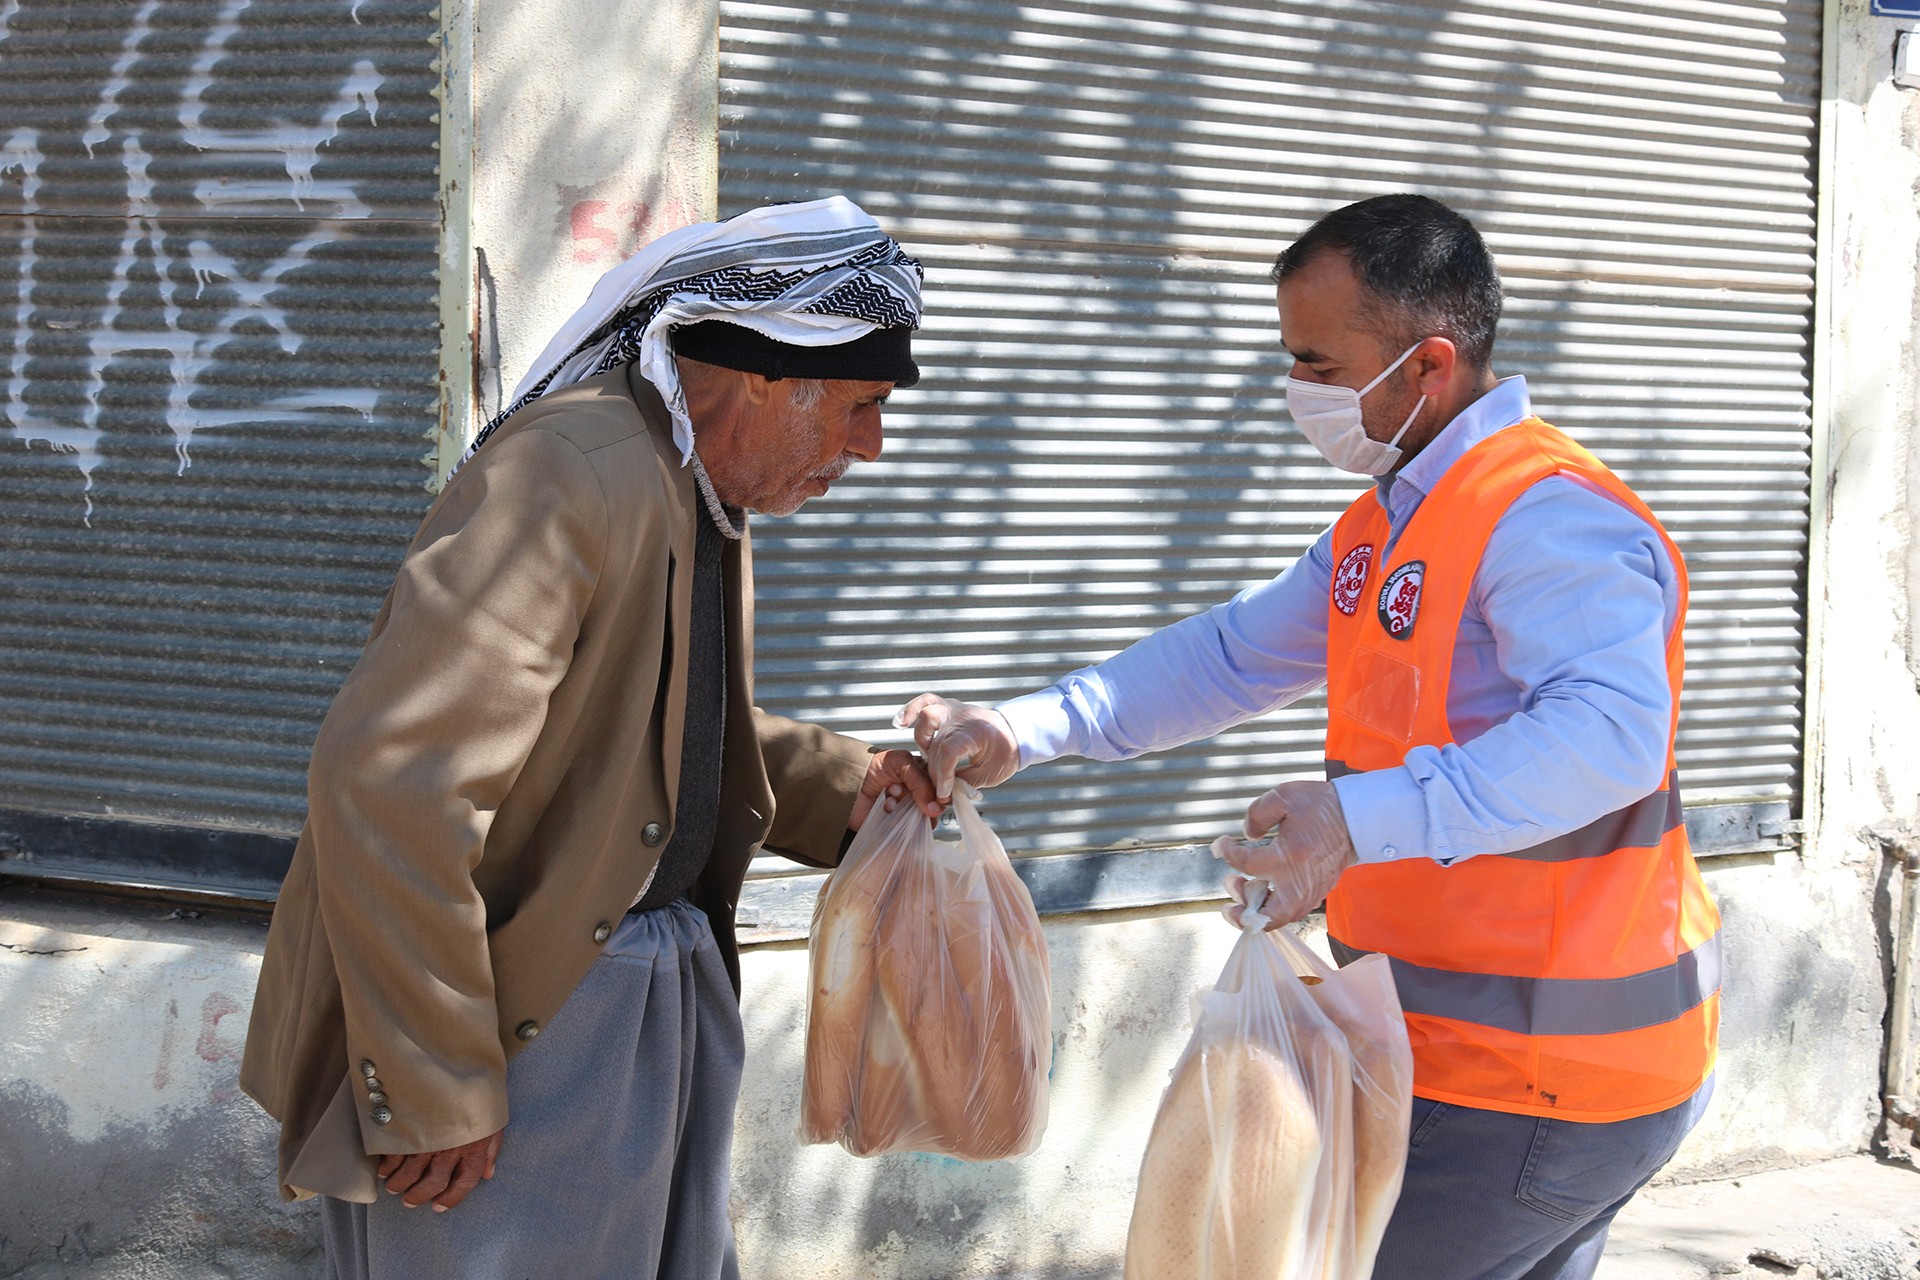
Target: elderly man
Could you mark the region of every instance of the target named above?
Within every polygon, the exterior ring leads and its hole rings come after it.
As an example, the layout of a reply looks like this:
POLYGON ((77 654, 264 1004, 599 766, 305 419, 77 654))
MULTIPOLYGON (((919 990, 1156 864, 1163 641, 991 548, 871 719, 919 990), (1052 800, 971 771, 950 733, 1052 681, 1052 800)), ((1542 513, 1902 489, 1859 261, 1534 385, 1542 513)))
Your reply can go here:
POLYGON ((1295 361, 1286 396, 1293 420, 1332 465, 1379 480, 1285 573, 1047 689, 986 710, 925 695, 904 709, 944 794, 954 770, 982 786, 1063 754, 1115 760, 1190 740, 1328 687, 1327 782, 1284 782, 1250 805, 1242 869, 1274 884, 1269 914, 1290 922, 1326 899, 1329 936, 1341 960, 1374 951, 1390 955, 1414 1048, 1416 1093, 1406 1183, 1373 1274, 1381 1280, 1541 1280, 1592 1276, 1614 1213, 1670 1158, 1709 1096, 1718 1015, 1718 918, 1689 853, 1672 769, 1687 577, 1679 553, 1649 510, 1592 455, 1532 414, 1523 378, 1495 379, 1490 360, 1502 293, 1491 256, 1468 221, 1430 198, 1397 194, 1331 212, 1281 255, 1274 271, 1282 342, 1295 361))
POLYGON ((726 1188, 743 1048, 733 916, 748 859, 761 845, 828 866, 876 802, 936 804, 920 761, 763 713, 753 706, 747 511, 787 514, 882 448, 881 402, 917 378, 908 338, 919 317, 920 268, 856 206, 837 198, 769 209, 669 234, 610 275, 544 354, 509 412, 489 425, 422 522, 358 662, 325 718, 311 759, 309 816, 274 916, 249 1035, 241 1083, 282 1125, 280 1178, 285 1196, 320 1194, 326 1251, 335 1277, 655 1276, 681 1280, 737 1275, 726 1188))

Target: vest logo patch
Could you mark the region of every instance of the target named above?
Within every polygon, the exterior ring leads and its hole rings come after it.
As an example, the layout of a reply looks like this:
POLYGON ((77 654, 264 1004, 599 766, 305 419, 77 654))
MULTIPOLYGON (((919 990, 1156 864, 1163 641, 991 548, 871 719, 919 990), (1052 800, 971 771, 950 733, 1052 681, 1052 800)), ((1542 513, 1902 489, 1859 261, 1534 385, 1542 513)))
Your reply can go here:
POLYGON ((1332 602, 1342 615, 1351 616, 1356 612, 1374 552, 1373 544, 1362 544, 1351 550, 1343 559, 1337 569, 1332 581, 1332 602))
POLYGON ((1390 637, 1405 640, 1410 634, 1417 617, 1424 576, 1424 561, 1411 561, 1396 568, 1387 578, 1380 593, 1378 605, 1379 620, 1390 637))

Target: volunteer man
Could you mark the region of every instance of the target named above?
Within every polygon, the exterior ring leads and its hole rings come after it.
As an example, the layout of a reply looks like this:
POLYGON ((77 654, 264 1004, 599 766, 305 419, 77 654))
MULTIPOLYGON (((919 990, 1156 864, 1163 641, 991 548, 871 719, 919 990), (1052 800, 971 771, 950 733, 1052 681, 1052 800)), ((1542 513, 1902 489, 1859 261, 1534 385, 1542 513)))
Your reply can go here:
POLYGON ((733 913, 748 860, 761 844, 827 866, 876 801, 914 799, 939 813, 919 760, 762 713, 753 706, 748 510, 785 515, 882 448, 881 402, 918 378, 908 343, 920 314, 920 268, 856 206, 837 198, 767 209, 670 233, 609 274, 543 354, 508 414, 490 425, 424 518, 359 660, 326 716, 311 759, 309 817, 274 915, 250 1029, 241 1083, 282 1125, 280 1183, 289 1198, 318 1193, 330 1274, 340 1280, 567 1276, 697 1280, 738 1275, 728 1211, 728 1163, 743 1051, 733 913))
POLYGON ((1672 1154, 1707 1102, 1718 1022, 1718 920, 1687 847, 1672 760, 1687 583, 1680 555, 1648 509, 1593 456, 1533 415, 1523 378, 1495 379, 1490 360, 1502 293, 1491 256, 1468 220, 1428 197, 1392 194, 1330 212, 1281 255, 1274 270, 1282 342, 1295 364, 1286 390, 1292 419, 1333 465, 1378 481, 1285 573, 1049 688, 988 710, 925 695, 904 708, 943 793, 954 772, 984 786, 1062 754, 1119 760, 1204 736, 1328 685, 1327 782, 1284 782, 1250 804, 1246 832, 1273 840, 1248 852, 1241 872, 1272 880, 1280 921, 1303 917, 1325 897, 1331 943, 1343 961, 1373 951, 1391 956, 1416 1056, 1408 1178, 1374 1272, 1382 1280, 1540 1280, 1592 1276, 1613 1215, 1672 1154))

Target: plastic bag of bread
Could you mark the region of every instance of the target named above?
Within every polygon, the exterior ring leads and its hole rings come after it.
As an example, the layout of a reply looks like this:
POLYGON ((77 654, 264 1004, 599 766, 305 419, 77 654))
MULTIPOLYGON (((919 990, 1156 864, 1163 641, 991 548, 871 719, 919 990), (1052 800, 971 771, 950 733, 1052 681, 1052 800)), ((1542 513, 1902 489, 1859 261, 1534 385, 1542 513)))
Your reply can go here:
POLYGON ((1341 969, 1331 969, 1289 934, 1282 945, 1320 1008, 1345 1036, 1352 1061, 1353 1188, 1352 1236, 1331 1249, 1326 1280, 1366 1280, 1370 1277, 1385 1230, 1397 1202, 1405 1170, 1412 1104, 1413 1056, 1388 957, 1370 954, 1341 969))
MULTIPOLYGON (((1292 968, 1301 977, 1321 1009, 1346 1037, 1353 1062, 1353 1235, 1330 1250, 1326 1280, 1365 1280, 1370 1276, 1386 1226, 1396 1204, 1404 1174, 1412 1098, 1413 1057, 1389 959, 1372 954, 1336 970, 1290 935, 1280 944, 1292 968)), ((1289 885, 1284 892, 1263 880, 1230 879, 1228 890, 1243 901, 1252 893, 1266 893, 1266 915, 1277 901, 1288 913, 1298 909, 1300 887, 1289 885)), ((1245 865, 1237 847, 1249 843, 1234 835, 1215 840, 1212 851, 1231 866, 1245 865)))
POLYGON ((973 1160, 997 1159, 1030 1151, 1045 1130, 1051 1045, 1049 970, 1044 938, 1028 891, 974 805, 978 793, 961 782, 953 799, 960 841, 939 841, 915 806, 902 804, 892 814, 873 813, 816 899, 809 950, 811 984, 800 1137, 807 1142, 838 1142, 857 1156, 919 1150, 973 1160))
POLYGON ((1127 1280, 1367 1280, 1404 1174, 1413 1062, 1386 958, 1373 956, 1343 970, 1331 970, 1288 932, 1265 933, 1255 897, 1245 918, 1248 923, 1215 988, 1196 997, 1193 1034, 1162 1100, 1143 1161, 1128 1241, 1127 1280))

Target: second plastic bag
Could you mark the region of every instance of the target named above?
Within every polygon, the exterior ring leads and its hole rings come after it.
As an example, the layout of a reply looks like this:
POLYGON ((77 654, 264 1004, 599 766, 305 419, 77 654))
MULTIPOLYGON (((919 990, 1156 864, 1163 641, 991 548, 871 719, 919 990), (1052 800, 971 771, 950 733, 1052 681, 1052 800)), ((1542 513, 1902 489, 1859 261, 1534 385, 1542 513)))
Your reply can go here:
POLYGON ((871 815, 816 901, 809 951, 811 983, 801 1127, 804 1142, 839 1142, 856 1156, 913 1150, 984 1161, 1024 1153, 1037 1143, 1045 1128, 1051 1044, 1049 971, 1044 938, 1030 896, 962 783, 953 797, 960 842, 936 841, 925 817, 911 803, 871 815))
POLYGON ((1126 1251, 1126 1280, 1366 1280, 1397 1196, 1404 1166, 1412 1071, 1405 1030, 1385 958, 1331 971, 1287 931, 1264 932, 1255 905, 1214 989, 1196 994, 1193 1032, 1163 1096, 1142 1164, 1126 1251))
POLYGON ((1289 960, 1323 1013, 1342 1031, 1349 1049, 1352 1072, 1352 1233, 1330 1247, 1325 1280, 1368 1280, 1404 1179, 1411 1114, 1413 1074, 1412 1049, 1387 956, 1370 954, 1336 971, 1289 934, 1285 944, 1289 960))

